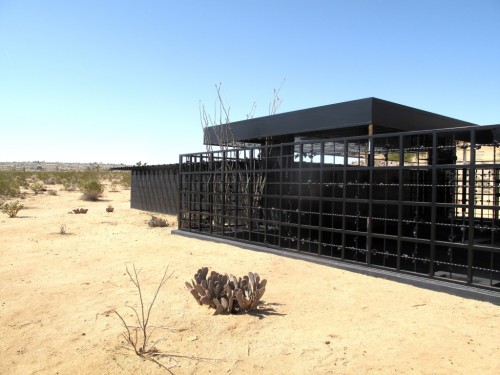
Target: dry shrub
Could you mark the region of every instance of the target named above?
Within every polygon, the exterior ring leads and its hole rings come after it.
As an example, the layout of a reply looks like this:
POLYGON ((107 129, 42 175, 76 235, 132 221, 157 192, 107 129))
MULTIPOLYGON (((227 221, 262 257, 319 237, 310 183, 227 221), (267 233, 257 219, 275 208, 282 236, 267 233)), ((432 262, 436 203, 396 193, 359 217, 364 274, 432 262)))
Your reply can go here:
POLYGON ((130 280, 134 285, 138 293, 139 301, 139 306, 135 307, 127 305, 133 312, 136 319, 136 325, 129 325, 125 320, 122 315, 115 310, 112 311, 119 317, 126 332, 122 334, 127 343, 134 351, 137 355, 143 358, 149 359, 156 354, 159 354, 154 346, 154 343, 150 343, 151 335, 156 327, 150 326, 150 318, 153 307, 159 292, 162 287, 173 274, 167 274, 168 270, 168 265, 166 268, 162 278, 154 294, 151 302, 148 306, 144 299, 143 293, 139 277, 140 269, 138 272, 134 264, 132 274, 126 266, 127 274, 130 280))
POLYGON ((35 195, 37 195, 42 192, 46 190, 45 187, 44 183, 40 181, 36 181, 38 182, 31 183, 29 186, 29 188, 33 191, 35 195))
POLYGON ((66 235, 67 233, 67 228, 66 224, 61 224, 60 227, 60 234, 62 235, 66 235))
POLYGON ((155 216, 152 216, 148 223, 149 226, 152 227, 168 227, 169 225, 168 221, 165 219, 160 218, 155 216))
POLYGON ((12 201, 14 202, 5 203, 1 206, 2 212, 7 214, 10 218, 13 218, 17 216, 17 215, 20 210, 24 209, 24 205, 22 204, 18 201, 12 201))
POLYGON ((77 181, 74 179, 65 179, 61 181, 65 191, 75 191, 77 188, 77 181))
POLYGON ((102 194, 104 191, 104 187, 99 181, 95 180, 91 180, 91 181, 84 182, 81 187, 81 191, 83 192, 82 199, 88 201, 97 201, 101 196, 102 198, 102 194))

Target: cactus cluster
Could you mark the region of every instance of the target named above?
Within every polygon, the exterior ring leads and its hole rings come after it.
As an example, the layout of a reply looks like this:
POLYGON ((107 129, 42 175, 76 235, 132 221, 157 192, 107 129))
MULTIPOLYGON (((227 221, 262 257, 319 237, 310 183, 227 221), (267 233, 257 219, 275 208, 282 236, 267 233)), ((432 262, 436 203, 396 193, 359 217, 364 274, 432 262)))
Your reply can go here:
POLYGON ((160 218, 155 216, 152 216, 148 223, 149 226, 152 227, 168 227, 169 225, 168 221, 165 219, 160 218))
POLYGON ((261 280, 259 275, 256 273, 249 272, 247 276, 237 278, 232 275, 220 274, 212 270, 208 276, 208 267, 203 267, 197 271, 192 282, 184 283, 199 305, 207 305, 215 309, 215 314, 228 313, 232 314, 249 311, 257 307, 265 291, 267 280, 261 280))

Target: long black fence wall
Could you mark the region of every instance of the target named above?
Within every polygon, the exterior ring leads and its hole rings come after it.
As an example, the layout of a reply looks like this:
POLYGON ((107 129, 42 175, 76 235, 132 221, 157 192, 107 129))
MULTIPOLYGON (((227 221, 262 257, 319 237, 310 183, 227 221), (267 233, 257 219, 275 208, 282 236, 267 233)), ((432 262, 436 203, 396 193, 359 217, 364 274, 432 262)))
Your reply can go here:
MULTIPOLYGON (((332 258, 432 278, 438 278, 500 291, 500 125, 435 131, 402 133, 310 141, 180 155, 180 201, 179 230, 332 258)), ((162 197, 159 192, 148 195, 162 197)), ((155 179, 148 176, 149 185, 155 179)), ((140 191, 152 188, 144 185, 140 191)))
POLYGON ((157 165, 151 166, 131 167, 131 208, 147 211, 169 214, 178 214, 179 202, 179 191, 178 187, 179 181, 179 164, 172 164, 170 165, 157 165))

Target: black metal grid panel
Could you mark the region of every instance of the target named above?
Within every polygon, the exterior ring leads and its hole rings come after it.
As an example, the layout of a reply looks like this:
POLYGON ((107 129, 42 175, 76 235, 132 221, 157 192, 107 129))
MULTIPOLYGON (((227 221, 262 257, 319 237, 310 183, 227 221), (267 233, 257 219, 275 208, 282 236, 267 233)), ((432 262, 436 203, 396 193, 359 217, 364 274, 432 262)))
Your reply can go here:
POLYGON ((180 196, 179 229, 261 245, 309 253, 433 278, 437 277, 455 282, 496 290, 500 290, 500 238, 499 234, 500 158, 500 126, 490 126, 392 134, 311 141, 180 155, 180 196))

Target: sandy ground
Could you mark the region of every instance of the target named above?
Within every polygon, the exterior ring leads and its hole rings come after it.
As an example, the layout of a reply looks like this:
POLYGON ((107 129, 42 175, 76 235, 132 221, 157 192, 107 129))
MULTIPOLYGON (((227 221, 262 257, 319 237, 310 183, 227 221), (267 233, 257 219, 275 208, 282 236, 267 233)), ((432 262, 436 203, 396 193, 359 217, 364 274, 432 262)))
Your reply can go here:
POLYGON ((175 374, 468 374, 500 374, 500 307, 489 303, 471 300, 271 254, 171 234, 171 228, 150 228, 147 224, 150 214, 129 208, 129 191, 106 192, 101 202, 81 202, 79 193, 61 191, 58 196, 47 195, 30 196, 22 202, 28 207, 13 219, 0 215, 0 374, 164 374, 170 371, 175 374), (241 276, 249 271, 257 272, 268 281, 263 309, 248 315, 213 315, 213 310, 198 306, 183 284, 202 266, 241 276), (118 318, 111 311, 116 308, 131 324, 135 319, 127 305, 137 306, 137 294, 125 271, 133 265, 142 270, 140 276, 145 299, 149 301, 166 267, 174 273, 161 290, 151 316, 150 325, 158 327, 153 334, 157 350, 168 355, 157 360, 165 367, 139 357, 127 348, 121 335, 124 330, 118 318), (76 207, 89 208, 87 215, 69 214, 76 207), (104 211, 109 203, 116 209, 112 214, 104 211), (66 236, 59 233, 63 223, 67 229, 66 236))

